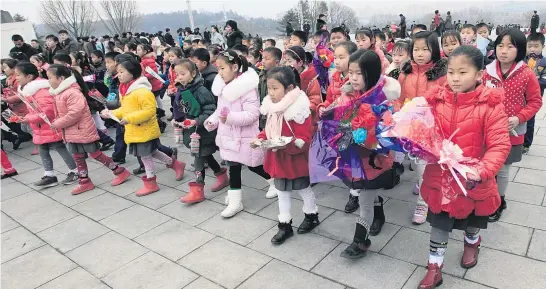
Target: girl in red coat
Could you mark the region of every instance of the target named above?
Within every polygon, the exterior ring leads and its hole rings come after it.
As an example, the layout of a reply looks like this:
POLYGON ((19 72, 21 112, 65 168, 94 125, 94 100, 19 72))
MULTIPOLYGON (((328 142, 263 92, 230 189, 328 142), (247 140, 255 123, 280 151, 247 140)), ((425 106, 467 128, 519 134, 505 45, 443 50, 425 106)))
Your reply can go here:
POLYGON ((489 87, 498 87, 504 89, 505 97, 503 101, 506 113, 509 117, 508 128, 510 132, 510 143, 513 147, 497 177, 501 199, 501 205, 495 213, 490 216, 490 222, 494 222, 500 219, 503 211, 506 207, 506 203, 504 199, 509 180, 509 172, 512 164, 521 161, 522 157, 524 138, 527 128, 527 121, 533 117, 538 111, 542 105, 542 100, 540 86, 534 72, 528 67, 524 61, 526 54, 526 39, 524 34, 518 29, 508 29, 499 34, 495 41, 495 49, 496 59, 486 67, 483 79, 484 84, 489 87))
POLYGON ((130 174, 126 169, 114 163, 111 158, 105 155, 100 149, 99 137, 85 97, 88 93, 88 89, 83 79, 79 73, 73 69, 59 64, 53 64, 48 68, 47 72, 50 85, 50 94, 54 96, 55 100, 55 106, 56 118, 51 125, 52 128, 62 132, 64 141, 67 142, 69 151, 73 154, 74 159, 77 165, 79 177, 79 185, 72 190, 72 194, 76 195, 94 189, 94 185, 89 178, 86 160, 88 154, 94 159, 100 162, 114 173, 115 177, 111 184, 112 186, 116 186, 122 183, 129 178, 130 174))
MULTIPOLYGON (((426 166, 421 191, 422 196, 429 206, 429 213, 427 219, 431 225, 428 271, 419 285, 419 289, 432 289, 442 283, 442 275, 443 261, 449 238, 449 233, 454 229, 465 230, 463 257, 460 264, 465 269, 474 267, 477 263, 481 238, 478 231, 487 228, 489 214, 493 213, 500 204, 500 200, 495 176, 502 166, 510 150, 507 122, 509 122, 502 103, 503 91, 499 89, 486 87, 479 83, 482 78, 483 56, 478 49, 470 46, 461 46, 453 51, 449 58, 447 79, 448 85, 435 87, 428 91, 425 96, 434 116, 436 126, 446 139, 452 136, 451 141, 462 149, 464 156, 480 160, 472 169, 472 173, 467 173, 466 196, 457 184, 450 172, 441 168, 439 164, 430 164, 426 166)), ((461 176, 457 176, 464 185, 466 181, 461 176)))
POLYGON ((368 49, 373 50, 377 53, 381 60, 381 72, 385 72, 390 64, 385 55, 382 49, 383 48, 376 44, 376 36, 372 30, 368 28, 363 28, 365 29, 360 29, 356 31, 355 35, 355 39, 357 44, 358 49, 368 49))
POLYGON ((290 67, 276 67, 268 71, 267 76, 268 95, 264 99, 260 110, 261 114, 268 116, 265 128, 250 145, 255 148, 266 140, 278 140, 281 136, 294 138, 285 146, 267 149, 264 164, 264 169, 274 180, 274 185, 277 190, 279 209, 279 232, 270 240, 274 244, 281 244, 293 235, 291 209, 291 191, 298 191, 303 201, 303 210, 305 217, 298 229, 298 234, 308 233, 320 223, 318 217, 318 208, 315 201, 315 195, 310 186, 310 181, 308 163, 309 146, 311 142, 311 114, 309 108, 309 99, 297 86, 294 73, 290 67))
POLYGON ((153 75, 146 71, 146 68, 149 67, 156 73, 158 73, 158 68, 155 60, 156 58, 155 54, 152 47, 148 44, 138 44, 136 52, 141 59, 142 74, 146 77, 152 86, 152 92, 156 97, 157 107, 163 110, 163 105, 162 100, 160 96, 160 91, 163 86, 160 80, 154 77, 153 75))

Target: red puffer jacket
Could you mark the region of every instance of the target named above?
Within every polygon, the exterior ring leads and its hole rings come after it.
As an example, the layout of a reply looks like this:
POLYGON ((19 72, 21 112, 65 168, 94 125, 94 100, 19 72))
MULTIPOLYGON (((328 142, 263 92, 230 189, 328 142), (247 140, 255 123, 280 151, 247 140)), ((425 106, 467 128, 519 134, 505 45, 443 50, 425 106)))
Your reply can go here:
POLYGON ((152 92, 154 92, 159 91, 162 87, 163 85, 160 80, 159 80, 153 76, 149 73, 145 71, 146 67, 150 67, 154 72, 158 73, 158 70, 154 56, 148 57, 150 56, 145 56, 141 59, 142 75, 146 77, 152 86, 152 92))
MULTIPOLYGON (((493 213, 501 204, 495 177, 502 166, 511 149, 507 125, 507 118, 502 101, 504 96, 502 90, 479 85, 474 91, 467 93, 454 93, 447 84, 443 87, 435 87, 428 91, 425 96, 432 108, 436 123, 443 135, 448 138, 458 129, 460 130, 453 136, 452 141, 461 148, 465 157, 472 157, 480 160, 479 174, 481 178, 481 182, 465 196, 448 170, 444 170, 437 164, 427 165, 424 174, 421 192, 423 198, 433 213, 448 212, 450 216, 459 219, 464 219, 474 211, 476 216, 487 216, 493 213), (442 203, 442 188, 453 188, 457 194, 456 198, 447 204, 442 203)), ((465 185, 465 180, 460 176, 461 183, 465 185)))
POLYGON ((14 74, 10 76, 6 79, 7 88, 3 88, 3 101, 5 101, 13 112, 19 116, 23 117, 28 113, 28 109, 24 103, 17 95, 17 89, 19 85, 16 79, 14 74))
POLYGON ((335 100, 341 96, 341 87, 348 81, 348 77, 345 77, 343 80, 340 71, 336 71, 332 76, 330 83, 327 89, 327 91, 326 100, 322 103, 317 106, 317 112, 322 107, 326 108, 330 106, 335 100))
POLYGON ((424 96, 427 91, 432 87, 438 85, 442 86, 446 84, 447 63, 447 59, 442 59, 434 63, 431 62, 424 65, 419 65, 413 61, 406 63, 402 69, 403 74, 401 72, 398 80, 401 86, 401 95, 397 102, 395 102, 395 107, 398 109, 402 107, 405 103, 407 101, 419 96, 424 96))

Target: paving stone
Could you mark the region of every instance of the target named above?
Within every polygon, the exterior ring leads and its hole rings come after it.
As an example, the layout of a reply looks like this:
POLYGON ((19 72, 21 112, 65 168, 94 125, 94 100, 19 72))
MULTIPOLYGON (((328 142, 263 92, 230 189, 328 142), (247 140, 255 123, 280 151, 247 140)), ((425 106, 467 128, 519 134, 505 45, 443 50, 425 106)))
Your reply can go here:
POLYGON ((1 226, 1 232, 3 233, 5 232, 13 229, 19 227, 19 224, 16 222, 11 218, 5 214, 3 213, 1 213, 1 223, 0 228, 1 226))
POLYGON ((428 222, 420 225, 416 225, 412 224, 412 219, 415 208, 417 197, 414 202, 407 202, 393 199, 389 199, 384 205, 384 211, 387 222, 391 223, 421 231, 426 232, 430 232, 431 228, 428 222))
POLYGON ((276 260, 273 260, 257 272, 240 286, 237 288, 242 289, 251 289, 255 288, 266 289, 275 289, 279 288, 288 289, 344 289, 345 285, 338 284, 324 278, 276 260))
POLYGON ((201 277, 200 277, 183 289, 221 289, 224 287, 221 287, 218 285, 210 281, 205 278, 201 277))
POLYGON ((38 289, 97 289, 106 289, 110 288, 92 275, 87 272, 80 267, 75 269, 37 288, 38 289))
POLYGON ((72 195, 71 192, 75 186, 64 186, 62 187, 58 187, 58 190, 51 192, 48 196, 54 199, 64 205, 70 207, 98 196, 107 192, 97 187, 94 189, 81 194, 76 195, 72 195))
MULTIPOLYGON (((296 227, 300 225, 304 218, 304 214, 302 210, 303 205, 303 201, 296 199, 292 199, 291 206, 292 204, 291 210, 293 223, 292 225, 296 227)), ((277 201, 275 201, 257 213, 259 215, 265 217, 274 221, 278 223, 278 218, 279 210, 277 201)), ((328 208, 329 207, 318 206, 319 219, 321 220, 325 219, 334 212, 334 209, 328 208)), ((300 195, 296 193, 295 195, 300 195)))
MULTIPOLYGON (((215 183, 216 179, 210 178, 207 177, 204 189, 205 193, 205 197, 210 200, 211 200, 216 197, 227 192, 229 188, 229 186, 228 186, 217 192, 212 192, 211 189, 212 185, 215 183)), ((177 190, 182 191, 184 196, 188 191, 189 193, 189 184, 192 180, 187 179, 189 180, 188 181, 176 187, 177 190)), ((264 191, 264 195, 265 197, 265 193, 264 191)), ((222 204, 225 202, 221 202, 222 204)))
POLYGON ((15 165, 14 166, 19 174, 20 178, 17 178, 13 177, 17 180, 18 180, 27 175, 24 173, 35 170, 39 168, 42 170, 42 176, 43 174, 43 170, 42 165, 32 161, 26 160, 24 160, 19 162, 15 165))
POLYGON ((55 202, 49 198, 37 192, 33 191, 26 194, 9 199, 5 201, 1 202, 1 207, 3 212, 15 219, 41 207, 54 204, 55 202))
POLYGON ((509 172, 509 180, 510 182, 514 182, 517 174, 521 168, 520 167, 512 166, 509 172))
MULTIPOLYGON (((546 157, 546 146, 544 146, 533 144, 530 148, 528 154, 529 157, 533 156, 537 156, 546 157)), ((543 132, 546 133, 546 129, 544 129, 543 132)))
MULTIPOLYGON (((477 283, 458 278, 452 276, 447 274, 443 274, 443 283, 441 286, 442 289, 486 289, 491 288, 477 283)), ((423 278, 427 272, 426 268, 422 267, 418 267, 406 283, 402 289, 413 289, 418 288, 419 283, 423 278)))
MULTIPOLYGON (((531 238, 532 232, 531 228, 500 222, 493 223, 489 223, 488 228, 479 232, 482 237, 482 246, 516 254, 524 256, 526 254, 528 245, 531 238)), ((453 231, 452 235, 457 234, 460 238, 461 242, 464 239, 462 231, 453 231)))
POLYGON ((509 182, 507 190, 506 200, 512 200, 525 203, 537 205, 541 205, 542 201, 543 201, 546 190, 546 188, 542 187, 519 183, 509 182))
POLYGON ((546 288, 546 263, 510 254, 495 250, 484 248, 480 249, 480 258, 477 266, 467 271, 465 278, 469 280, 493 287, 500 288, 546 288), (506 266, 498 266, 503 263, 506 266))
POLYGON ((349 189, 345 188, 341 188, 333 186, 327 189, 321 190, 315 190, 313 187, 313 191, 315 192, 317 204, 322 206, 331 208, 343 211, 348 200, 349 193, 349 189))
POLYGON ((319 262, 332 250, 339 244, 339 242, 322 236, 311 233, 303 234, 298 234, 295 232, 294 236, 281 245, 275 245, 271 243, 271 238, 278 232, 278 228, 274 227, 266 233, 261 236, 250 244, 247 246, 250 248, 275 258, 306 270, 310 270, 312 268, 319 262))
POLYGON ((212 201, 206 200, 200 203, 192 204, 184 204, 177 200, 159 209, 158 211, 179 220, 191 225, 194 226, 200 223, 219 213, 224 210, 224 206, 212 201))
POLYGON ((33 191, 33 189, 23 184, 18 182, 14 182, 10 184, 4 184, 4 182, 2 179, 2 189, 0 193, 0 197, 1 201, 4 201, 14 197, 22 195, 27 193, 33 191))
POLYGON ((520 168, 514 180, 516 182, 528 184, 533 185, 542 186, 542 187, 546 186, 546 171, 541 171, 523 168, 520 168))
MULTIPOLYGON (((402 182, 392 189, 388 190, 375 190, 376 194, 384 198, 389 198, 410 202, 416 202, 417 196, 413 194, 413 191, 415 184, 414 182, 402 182)), ((365 192, 361 192, 364 194, 365 192)))
POLYGON ((528 253, 527 251, 527 256, 528 256, 535 259, 545 261, 546 263, 546 231, 536 230, 534 230, 533 236, 530 243, 528 253))
POLYGON ((214 238, 214 235, 176 220, 171 220, 139 236, 134 240, 142 245, 174 261, 176 261, 214 238))
POLYGON ((100 221, 100 223, 121 234, 131 239, 136 237, 148 231, 169 220, 170 218, 140 205, 136 205, 115 214, 100 221))
POLYGON ((42 247, 3 264, 1 270, 2 274, 1 289, 33 289, 77 267, 73 262, 49 246, 42 246, 42 247))
POLYGON ((94 239, 109 232, 109 229, 83 216, 78 216, 74 218, 47 229, 38 233, 38 236, 47 242, 52 246, 61 252, 65 253, 94 239))
MULTIPOLYGON (((160 172, 156 172, 157 182, 157 183, 162 184, 169 187, 174 188, 180 185, 184 182, 187 182, 190 178, 194 178, 195 174, 191 175, 189 173, 185 173, 184 175, 184 179, 178 182, 175 178, 175 171, 171 169, 167 169, 160 172)), ((164 166, 164 164, 156 164, 156 166, 164 166)))
POLYGON ((135 205, 134 203, 109 193, 106 193, 81 203, 72 207, 73 209, 90 218, 97 221, 103 219, 132 206, 135 205))
POLYGON ((19 227, 1 234, 1 262, 3 263, 31 251, 44 245, 45 243, 23 227, 19 227))
POLYGON ((546 207, 526 204, 522 203, 514 202, 508 202, 507 208, 504 212, 501 220, 504 222, 530 227, 538 229, 546 230, 546 207))
POLYGON ((272 259, 271 258, 231 242, 219 238, 215 238, 203 246, 182 258, 178 263, 187 268, 229 289, 234 288, 244 281, 272 259))
POLYGON ((130 194, 133 194, 138 190, 143 187, 143 183, 140 177, 132 176, 121 185, 113 187, 111 186, 110 182, 105 183, 98 185, 98 187, 106 191, 114 194, 120 196, 126 196, 130 194))
POLYGON ((523 168, 525 168, 537 170, 544 170, 546 169, 543 165, 546 161, 546 157, 536 156, 531 157, 525 156, 527 157, 523 157, 521 161, 513 164, 513 166, 523 168))
MULTIPOLYGON (((268 199, 265 197, 266 191, 254 189, 249 187, 243 186, 242 190, 243 192, 242 197, 242 201, 244 206, 244 210, 250 213, 254 214, 270 204, 277 199, 268 199)), ((221 204, 225 204, 225 199, 227 195, 227 192, 214 198, 213 200, 221 204)))
POLYGON ((35 233, 43 230, 65 221, 70 219, 78 215, 78 213, 58 203, 54 202, 54 203, 44 206, 35 209, 21 216, 15 217, 17 221, 31 231, 35 233))
POLYGON ((379 288, 386 289, 400 289, 416 268, 415 265, 372 252, 368 252, 367 256, 362 259, 355 260, 351 260, 340 257, 340 253, 345 249, 346 244, 341 244, 323 259, 311 272, 318 274, 327 278, 354 288, 363 289, 375 289, 379 288))
POLYGON ((246 186, 254 188, 260 190, 266 189, 269 187, 269 183, 264 179, 258 175, 246 168, 241 171, 241 177, 242 183, 246 186))
POLYGON ((534 136, 533 141, 533 145, 546 145, 546 137, 540 136, 534 136))
POLYGON ((164 186, 165 185, 159 185, 160 189, 159 191, 149 195, 141 197, 136 196, 135 194, 131 193, 125 196, 127 198, 135 202, 147 207, 155 210, 168 204, 176 200, 179 200, 182 196, 186 194, 186 193, 180 190, 164 186))
POLYGON ((276 222, 254 215, 244 212, 240 212, 234 217, 227 219, 217 215, 202 223, 198 227, 206 231, 244 246, 248 244, 253 240, 263 234, 271 228, 275 226, 276 222))
POLYGON ((67 256, 76 262, 90 273, 99 278, 103 277, 115 270, 148 252, 147 249, 132 241, 114 232, 110 232, 67 253, 67 256))
POLYGON ((146 288, 163 289, 178 289, 183 287, 197 278, 197 275, 173 262, 152 252, 149 252, 144 255, 134 260, 103 278, 104 281, 113 288, 122 289, 146 288))
MULTIPOLYGON (((394 258, 419 265, 424 265, 428 262, 430 234, 406 228, 402 228, 389 242, 381 251, 381 253, 394 258)), ((463 242, 452 240, 450 240, 446 252, 443 271, 454 276, 463 277, 466 270, 460 266, 460 262, 463 250, 463 242)))

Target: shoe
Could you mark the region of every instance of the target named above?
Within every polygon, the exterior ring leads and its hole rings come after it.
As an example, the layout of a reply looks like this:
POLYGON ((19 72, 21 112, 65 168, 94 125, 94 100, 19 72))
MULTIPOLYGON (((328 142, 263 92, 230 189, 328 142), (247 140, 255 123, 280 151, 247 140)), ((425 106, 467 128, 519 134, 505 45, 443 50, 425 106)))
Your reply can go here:
POLYGON ((349 199, 345 207, 345 210, 343 210, 347 213, 351 213, 355 211, 359 208, 359 197, 352 194, 350 194, 349 197, 349 199))
POLYGON ((442 275, 441 271, 443 267, 443 263, 440 267, 436 264, 429 263, 427 267, 428 270, 426 274, 419 284, 419 285, 418 289, 432 289, 439 286, 443 283, 442 275))
POLYGON ((426 220, 428 212, 428 206, 425 204, 417 204, 416 208, 415 209, 414 214, 412 219, 412 223, 415 225, 420 225, 426 222, 426 220))
POLYGON ((121 159, 112 157, 112 161, 119 165, 120 164, 125 164, 126 162, 125 158, 121 159))
POLYGON ((112 180, 111 185, 112 186, 117 186, 121 184, 127 180, 130 176, 131 174, 123 167, 119 166, 113 171, 116 177, 112 180))
POLYGON ((180 161, 176 160, 171 164, 173 165, 167 165, 167 167, 173 169, 175 172, 175 179, 178 181, 182 180, 184 175, 184 171, 186 164, 180 161))
POLYGON ((309 232, 319 225, 320 223, 319 219, 318 218, 318 213, 312 214, 306 214, 304 213, 305 216, 303 221, 300 225, 297 230, 298 234, 304 234, 309 232))
POLYGON ((523 147, 522 153, 526 155, 528 154, 530 147, 523 147))
POLYGON ((374 216, 372 224, 370 227, 370 235, 373 236, 377 236, 381 231, 383 225, 384 225, 385 221, 385 217, 383 207, 383 198, 379 196, 379 203, 374 203, 374 216))
POLYGON ((279 223, 278 225, 279 231, 272 237, 271 242, 272 243, 278 245, 279 245, 285 242, 286 240, 294 235, 293 229, 291 225, 293 223, 292 222, 291 219, 289 223, 279 223))
POLYGON ((113 141, 111 141, 106 143, 101 146, 100 151, 106 151, 110 149, 111 147, 115 145, 115 142, 113 141))
POLYGON ((358 223, 356 225, 353 241, 345 250, 341 252, 340 256, 344 258, 351 259, 357 259, 366 256, 368 248, 371 246, 371 242, 368 237, 368 233, 366 228, 362 224, 358 223))
POLYGON ((211 190, 212 192, 216 192, 221 190, 226 187, 229 186, 229 179, 227 171, 228 170, 224 168, 223 167, 219 173, 215 173, 216 178, 217 176, 217 181, 211 186, 211 190))
POLYGON ((468 243, 465 237, 464 244, 464 248, 463 255, 461 261, 461 267, 467 269, 472 268, 477 264, 478 260, 478 256, 480 249, 481 240, 481 236, 479 236, 478 239, 477 243, 473 244, 468 243))
POLYGON ((225 218, 229 218, 235 215, 239 212, 243 210, 242 197, 242 190, 238 189, 240 190, 228 190, 228 193, 226 199, 226 203, 227 207, 221 212, 221 216, 225 218))
POLYGON ((1 175, 1 179, 4 179, 12 177, 18 175, 18 172, 13 168, 9 169, 4 170, 3 174, 1 175))
POLYGON ((156 176, 149 178, 145 176, 141 178, 144 184, 145 185, 134 194, 138 197, 143 196, 159 191, 159 188, 156 181, 156 176))
POLYGON ((70 185, 78 181, 79 177, 77 173, 73 172, 69 172, 67 175, 66 180, 65 178, 62 182, 61 180, 61 184, 66 185, 70 185))
POLYGON ((80 183, 72 190, 71 194, 73 195, 77 195, 94 189, 95 187, 91 180, 88 178, 81 178, 78 183, 80 183))
POLYGON ((266 181, 269 183, 269 188, 267 192, 265 197, 268 199, 271 199, 277 197, 277 190, 274 184, 274 178, 272 178, 266 181))
POLYGON ((190 190, 189 193, 184 196, 179 200, 182 201, 180 202, 189 204, 194 203, 201 202, 205 200, 204 189, 204 183, 190 182, 189 185, 190 190))
POLYGON ((39 154, 38 147, 39 146, 35 146, 34 150, 31 152, 31 155, 38 155, 39 154))
POLYGON ((491 222, 497 222, 501 217, 503 212, 507 207, 506 202, 504 196, 501 196, 501 204, 497 210, 491 215, 489 217, 488 221, 491 222))
POLYGON ((420 188, 419 184, 415 184, 413 191, 414 196, 415 195, 419 195, 420 193, 420 188))
POLYGON ((20 146, 22 142, 21 141, 19 137, 18 137, 12 142, 13 146, 13 150, 17 150, 20 146))
POLYGON ((133 174, 136 175, 142 174, 145 173, 145 168, 139 166, 139 167, 133 170, 133 174))
POLYGON ((40 181, 34 183, 34 187, 35 186, 43 188, 53 187, 58 185, 58 180, 56 176, 43 176, 40 181))

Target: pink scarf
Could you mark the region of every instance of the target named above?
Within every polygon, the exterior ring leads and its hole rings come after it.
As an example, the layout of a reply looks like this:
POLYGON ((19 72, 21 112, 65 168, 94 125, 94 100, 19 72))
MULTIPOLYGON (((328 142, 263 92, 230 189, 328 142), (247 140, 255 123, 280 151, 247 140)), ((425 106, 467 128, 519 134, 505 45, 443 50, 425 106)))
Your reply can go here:
POLYGON ((269 109, 267 113, 267 119, 265 129, 268 139, 279 139, 282 135, 282 127, 284 118, 284 114, 287 109, 296 101, 301 92, 301 90, 297 87, 296 87, 285 95, 279 103, 273 103, 270 99, 269 109))

